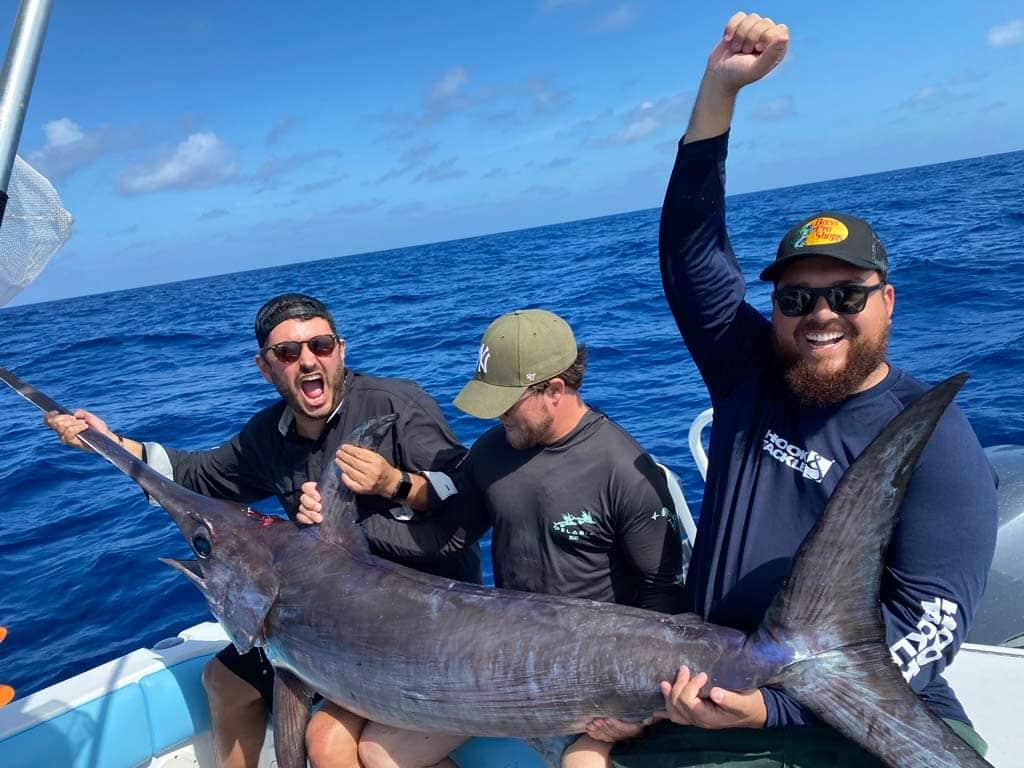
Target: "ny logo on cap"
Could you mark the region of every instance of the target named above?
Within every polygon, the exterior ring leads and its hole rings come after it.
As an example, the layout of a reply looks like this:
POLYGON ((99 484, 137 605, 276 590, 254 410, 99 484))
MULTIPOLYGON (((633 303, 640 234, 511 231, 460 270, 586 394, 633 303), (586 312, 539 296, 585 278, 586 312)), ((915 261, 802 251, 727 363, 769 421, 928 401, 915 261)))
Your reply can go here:
POLYGON ((491 352, 489 348, 486 344, 481 344, 478 353, 477 372, 485 374, 487 373, 487 368, 491 352))

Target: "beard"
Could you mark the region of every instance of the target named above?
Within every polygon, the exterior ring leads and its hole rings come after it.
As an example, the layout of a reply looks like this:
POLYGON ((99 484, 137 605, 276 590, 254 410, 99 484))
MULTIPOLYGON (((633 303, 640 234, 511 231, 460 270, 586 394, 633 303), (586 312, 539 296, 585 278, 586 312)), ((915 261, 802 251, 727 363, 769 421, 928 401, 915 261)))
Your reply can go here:
POLYGON ((544 438, 549 432, 553 424, 554 419, 551 414, 545 414, 538 422, 533 424, 523 421, 515 423, 503 423, 506 439, 510 446, 517 450, 523 450, 535 447, 542 444, 544 438))
POLYGON ((337 371, 335 380, 331 382, 326 371, 320 371, 324 379, 324 386, 332 391, 332 395, 330 407, 324 415, 319 417, 309 414, 300 394, 301 389, 300 378, 313 372, 309 370, 304 371, 300 370, 291 379, 276 372, 272 376, 274 385, 278 392, 292 411, 308 418, 324 418, 335 410, 344 397, 345 379, 345 372, 343 367, 337 371))
MULTIPOLYGON (((773 333, 773 344, 780 373, 790 391, 804 404, 817 407, 840 403, 861 389, 865 380, 885 362, 891 324, 887 323, 880 333, 872 337, 866 336, 852 323, 843 323, 840 329, 849 345, 845 363, 839 370, 825 372, 821 370, 821 363, 804 357, 797 348, 783 346, 777 335, 773 333)), ((798 333, 835 330, 836 323, 821 324, 809 323, 798 328, 798 333)))

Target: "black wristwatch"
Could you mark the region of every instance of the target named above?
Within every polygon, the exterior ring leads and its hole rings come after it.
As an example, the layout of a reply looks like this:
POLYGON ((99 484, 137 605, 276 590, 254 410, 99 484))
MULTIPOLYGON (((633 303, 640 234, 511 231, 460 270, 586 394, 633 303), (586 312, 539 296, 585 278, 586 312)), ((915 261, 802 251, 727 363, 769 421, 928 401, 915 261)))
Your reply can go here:
POLYGON ((407 471, 401 470, 401 478, 395 490, 390 498, 391 501, 396 501, 401 502, 406 500, 412 488, 411 477, 407 471))

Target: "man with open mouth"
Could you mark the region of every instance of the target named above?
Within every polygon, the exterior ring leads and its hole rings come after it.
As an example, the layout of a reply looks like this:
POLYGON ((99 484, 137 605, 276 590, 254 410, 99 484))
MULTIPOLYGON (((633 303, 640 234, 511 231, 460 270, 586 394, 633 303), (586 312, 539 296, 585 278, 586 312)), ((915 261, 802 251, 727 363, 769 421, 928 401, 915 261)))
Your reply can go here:
MULTIPOLYGON (((381 378, 345 369, 345 344, 326 305, 311 296, 289 292, 267 301, 255 316, 255 334, 259 349, 254 360, 265 379, 277 389, 282 399, 255 414, 237 435, 212 450, 185 451, 115 435, 96 415, 80 409, 74 415, 48 414, 45 421, 66 444, 84 449, 76 436, 88 426, 97 429, 179 484, 207 496, 251 503, 274 495, 291 519, 296 517, 303 483, 319 480, 322 469, 338 451, 342 459, 342 480, 357 496, 360 518, 372 550, 378 555, 436 575, 480 583, 480 550, 475 546, 449 556, 398 544, 388 532, 405 526, 413 510, 436 511, 455 490, 449 475, 465 454, 434 400, 412 381, 381 378), (342 444, 343 438, 368 419, 397 413, 397 422, 378 452, 342 444)), ((260 648, 241 656, 231 644, 206 666, 203 678, 210 701, 214 748, 220 767, 256 766, 266 731, 266 714, 273 701, 274 671, 260 648)), ((356 763, 356 746, 364 720, 328 702, 316 713, 306 734, 313 763, 356 763)))

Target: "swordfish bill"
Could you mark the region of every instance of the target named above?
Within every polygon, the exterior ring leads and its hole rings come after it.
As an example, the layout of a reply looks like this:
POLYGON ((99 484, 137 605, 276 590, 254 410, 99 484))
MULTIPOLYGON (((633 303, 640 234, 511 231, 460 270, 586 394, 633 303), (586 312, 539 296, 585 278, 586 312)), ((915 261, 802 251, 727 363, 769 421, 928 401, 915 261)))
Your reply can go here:
MULTIPOLYGON (((324 524, 308 527, 259 514, 244 506, 199 496, 174 484, 92 429, 80 433, 83 441, 132 478, 167 511, 196 555, 193 560, 168 560, 204 593, 212 611, 241 652, 260 646, 278 671, 275 694, 275 747, 281 768, 305 765, 303 734, 311 690, 370 720, 411 730, 468 735, 537 737, 581 732, 595 716, 640 721, 664 706, 659 686, 683 664, 709 674, 709 685, 747 691, 767 684, 783 688, 825 721, 893 768, 976 768, 990 765, 931 713, 903 679, 885 644, 878 599, 882 561, 909 477, 937 421, 967 377, 963 373, 935 387, 893 419, 848 470, 795 558, 791 573, 758 628, 750 634, 708 623, 692 613, 669 616, 626 606, 481 587, 427 575, 373 556, 357 523, 356 503, 331 462, 320 479, 324 524)), ((373 449, 380 445, 394 416, 359 427, 349 441, 373 449)), ((45 411, 60 407, 2 368, 0 378, 45 411)))

